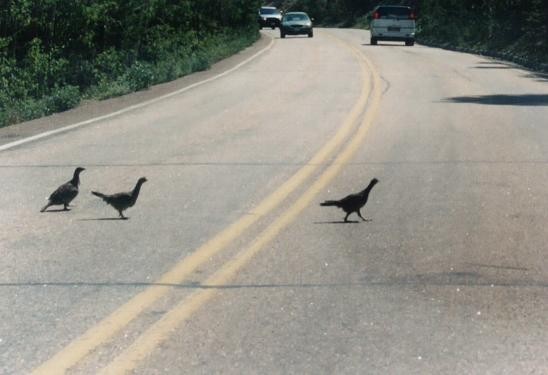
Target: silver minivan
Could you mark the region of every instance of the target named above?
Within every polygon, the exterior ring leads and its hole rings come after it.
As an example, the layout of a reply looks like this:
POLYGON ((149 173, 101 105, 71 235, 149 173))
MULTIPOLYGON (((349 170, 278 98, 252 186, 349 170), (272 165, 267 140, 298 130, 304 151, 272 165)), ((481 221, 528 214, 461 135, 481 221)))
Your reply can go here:
POLYGON ((370 42, 372 45, 376 45, 378 41, 403 41, 406 45, 410 46, 414 45, 415 37, 415 15, 412 8, 404 6, 381 5, 375 8, 372 13, 372 18, 370 24, 371 37, 370 42))

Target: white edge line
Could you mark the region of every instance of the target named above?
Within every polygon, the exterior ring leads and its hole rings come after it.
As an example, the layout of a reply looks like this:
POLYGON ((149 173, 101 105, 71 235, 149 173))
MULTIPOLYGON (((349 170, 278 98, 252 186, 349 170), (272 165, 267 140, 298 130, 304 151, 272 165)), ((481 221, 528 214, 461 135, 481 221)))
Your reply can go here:
POLYGON ((261 50, 235 66, 221 73, 207 79, 195 83, 175 91, 122 109, 108 114, 93 118, 57 129, 45 132, 16 141, 5 144, 0 146, 0 151, 3 151, 50 136, 69 131, 73 129, 114 117, 136 109, 141 108, 165 99, 183 93, 196 87, 223 77, 231 73, 250 62, 271 48, 274 43, 274 38, 272 38, 269 44, 261 50))

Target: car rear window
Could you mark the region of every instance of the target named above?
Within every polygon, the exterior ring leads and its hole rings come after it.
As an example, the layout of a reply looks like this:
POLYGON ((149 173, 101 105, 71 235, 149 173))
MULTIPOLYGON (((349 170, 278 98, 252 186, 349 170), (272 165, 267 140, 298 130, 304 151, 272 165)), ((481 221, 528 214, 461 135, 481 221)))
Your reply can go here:
POLYGON ((399 19, 401 18, 408 19, 411 13, 411 8, 398 6, 383 6, 381 7, 380 7, 375 11, 379 13, 379 18, 397 18, 399 19))
POLYGON ((277 9, 265 8, 261 8, 260 11, 261 14, 279 14, 279 11, 277 9))
POLYGON ((301 21, 308 20, 308 18, 306 15, 302 14, 287 14, 285 18, 286 21, 301 21))

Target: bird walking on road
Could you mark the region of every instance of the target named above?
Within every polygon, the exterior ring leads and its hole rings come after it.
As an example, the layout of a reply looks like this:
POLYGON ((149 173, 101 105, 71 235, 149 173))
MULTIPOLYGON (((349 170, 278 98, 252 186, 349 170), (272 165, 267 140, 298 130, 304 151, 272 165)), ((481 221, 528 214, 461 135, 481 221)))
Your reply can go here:
POLYGON ((144 177, 141 177, 137 182, 133 190, 128 192, 122 192, 110 195, 109 195, 94 191, 91 192, 92 194, 101 198, 108 204, 117 210, 119 214, 121 219, 128 219, 123 215, 123 211, 134 205, 139 195, 142 184, 148 180, 144 177))
POLYGON ((78 194, 78 189, 80 181, 79 174, 86 169, 78 166, 74 172, 73 177, 71 180, 65 183, 60 186, 47 198, 48 202, 39 212, 44 212, 49 207, 55 205, 62 205, 64 206, 63 210, 67 211, 70 203, 78 194))
POLYGON ((339 200, 331 200, 325 201, 319 205, 324 206, 335 206, 343 209, 346 213, 344 220, 346 223, 350 214, 354 212, 364 221, 367 221, 361 214, 360 209, 366 205, 370 192, 376 183, 380 182, 375 178, 373 178, 367 187, 362 191, 358 193, 349 195, 339 200))

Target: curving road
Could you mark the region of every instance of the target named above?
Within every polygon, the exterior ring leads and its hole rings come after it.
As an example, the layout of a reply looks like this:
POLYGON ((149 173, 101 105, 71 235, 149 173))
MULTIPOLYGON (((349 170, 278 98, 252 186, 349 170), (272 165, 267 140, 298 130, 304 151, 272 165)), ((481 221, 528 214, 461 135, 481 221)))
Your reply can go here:
POLYGON ((25 124, 0 130, 0 299, 0 373, 150 374, 169 373, 379 373, 548 373, 548 263, 546 254, 548 208, 548 81, 546 76, 478 56, 419 46, 407 47, 393 42, 370 47, 368 33, 361 30, 317 29, 314 38, 292 37, 281 40, 277 32, 268 30, 257 45, 203 73, 143 92, 25 124), (373 176, 379 179, 363 214, 372 221, 342 224, 343 212, 317 203, 362 190, 373 176), (39 213, 45 197, 71 175, 76 166, 85 166, 80 192, 71 211, 39 213), (126 212, 129 220, 115 220, 118 213, 90 194, 91 189, 109 193, 131 189, 140 176, 147 177, 137 204, 126 212), (76 128, 27 142, 28 137, 122 110, 76 128), (179 90, 177 94, 158 100, 154 98, 179 90))

